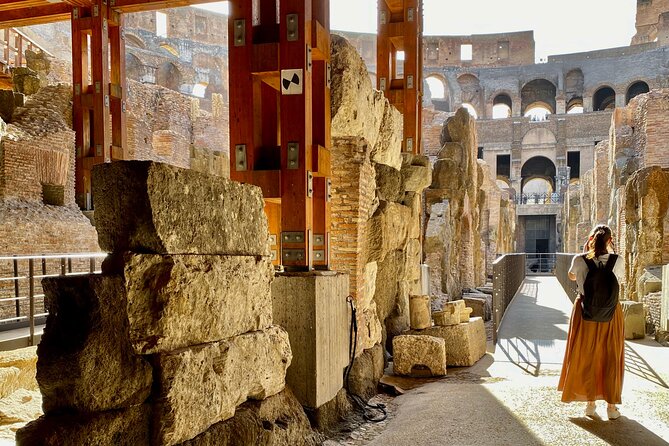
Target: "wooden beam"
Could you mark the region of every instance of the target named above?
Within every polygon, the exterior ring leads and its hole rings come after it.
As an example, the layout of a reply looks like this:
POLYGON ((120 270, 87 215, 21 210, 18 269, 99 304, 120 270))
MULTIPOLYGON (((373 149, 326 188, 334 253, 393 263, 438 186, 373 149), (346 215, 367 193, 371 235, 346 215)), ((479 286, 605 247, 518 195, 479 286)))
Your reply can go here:
POLYGON ((36 6, 14 9, 10 9, 0 12, 0 28, 9 28, 61 21, 69 20, 72 9, 71 5, 64 3, 55 3, 51 4, 42 2, 42 6, 36 6))
POLYGON ((115 89, 109 88, 112 129, 111 142, 113 147, 121 148, 116 152, 122 156, 122 158, 117 158, 112 152, 112 158, 118 159, 124 159, 126 154, 127 142, 126 117, 126 95, 127 89, 126 85, 127 81, 125 62, 125 41, 122 34, 123 16, 117 17, 118 25, 115 26, 109 25, 109 43, 111 54, 110 80, 115 89))

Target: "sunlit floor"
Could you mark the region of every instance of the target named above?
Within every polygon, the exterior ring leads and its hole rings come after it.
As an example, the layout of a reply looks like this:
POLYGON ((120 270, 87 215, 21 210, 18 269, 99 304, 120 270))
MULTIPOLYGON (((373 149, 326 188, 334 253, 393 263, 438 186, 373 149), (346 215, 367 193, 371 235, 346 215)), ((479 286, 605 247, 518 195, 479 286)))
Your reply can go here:
POLYGON ((556 390, 566 341, 571 304, 555 277, 536 276, 527 278, 505 315, 494 350, 473 367, 466 369, 449 369, 449 377, 414 389, 393 400, 394 414, 373 441, 356 444, 393 445, 617 445, 643 446, 669 445, 669 349, 649 340, 626 342, 626 374, 621 409, 622 417, 614 421, 607 421, 605 403, 600 401, 598 411, 602 419, 585 419, 583 403, 564 404, 560 402, 560 395, 556 390))

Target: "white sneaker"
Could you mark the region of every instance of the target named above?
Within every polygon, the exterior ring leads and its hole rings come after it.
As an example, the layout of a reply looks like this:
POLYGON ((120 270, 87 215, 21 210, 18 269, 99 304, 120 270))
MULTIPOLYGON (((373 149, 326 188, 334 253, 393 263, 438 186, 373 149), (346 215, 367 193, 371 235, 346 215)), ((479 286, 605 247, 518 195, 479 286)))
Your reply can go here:
POLYGON ((609 420, 614 420, 620 417, 621 415, 619 411, 616 406, 610 407, 611 406, 607 407, 607 415, 609 420))
POLYGON ((585 414, 586 416, 591 418, 596 416, 596 404, 594 403, 589 403, 586 405, 585 414))

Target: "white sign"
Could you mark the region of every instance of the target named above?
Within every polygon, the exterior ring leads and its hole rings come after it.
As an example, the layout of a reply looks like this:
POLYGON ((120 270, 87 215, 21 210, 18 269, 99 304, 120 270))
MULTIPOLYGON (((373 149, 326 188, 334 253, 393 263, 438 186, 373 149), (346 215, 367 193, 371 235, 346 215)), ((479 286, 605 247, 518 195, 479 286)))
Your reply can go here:
POLYGON ((303 69, 289 69, 287 70, 281 70, 281 89, 282 95, 299 95, 303 93, 303 69))

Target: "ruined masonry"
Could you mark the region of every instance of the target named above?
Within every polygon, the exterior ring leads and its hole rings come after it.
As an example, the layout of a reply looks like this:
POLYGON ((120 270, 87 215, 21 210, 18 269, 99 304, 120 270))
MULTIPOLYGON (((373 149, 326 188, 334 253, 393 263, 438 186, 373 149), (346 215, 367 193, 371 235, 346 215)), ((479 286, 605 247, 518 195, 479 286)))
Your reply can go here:
POLYGON ((44 286, 48 299, 49 320, 38 349, 37 378, 43 398, 44 415, 17 432, 17 445, 79 444, 77 439, 88 438, 96 444, 134 445, 221 444, 238 435, 247 435, 248 444, 315 444, 307 418, 290 390, 285 389, 285 374, 293 358, 286 331, 272 324, 272 304, 270 292, 273 270, 268 257, 268 232, 259 188, 162 164, 132 161, 101 165, 94 170, 100 246, 112 252, 103 265, 103 275, 45 279, 44 286), (111 194, 104 191, 117 190, 122 183, 127 194, 111 194), (199 212, 166 212, 187 207, 199 212))

